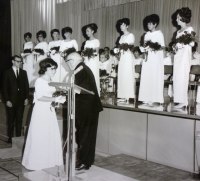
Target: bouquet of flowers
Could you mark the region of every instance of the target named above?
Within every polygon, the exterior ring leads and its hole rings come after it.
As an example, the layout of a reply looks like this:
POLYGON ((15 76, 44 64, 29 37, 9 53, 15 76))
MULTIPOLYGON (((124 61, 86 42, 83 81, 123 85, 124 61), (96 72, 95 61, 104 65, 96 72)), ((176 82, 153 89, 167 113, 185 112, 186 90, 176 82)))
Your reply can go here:
MULTIPOLYGON (((67 92, 61 91, 57 91, 52 94, 53 97, 66 96, 67 92)), ((52 101, 51 106, 55 108, 59 106, 59 103, 57 102, 53 102, 52 101)))
POLYGON ((23 53, 32 53, 32 50, 30 49, 24 49, 23 53))
POLYGON ((60 48, 60 46, 55 47, 57 46, 53 47, 49 50, 52 52, 54 53, 52 54, 58 53, 60 48))
POLYGON ((87 48, 85 49, 81 52, 81 56, 86 57, 90 58, 89 59, 94 57, 97 56, 97 53, 95 49, 91 48, 87 48))
POLYGON ((145 61, 147 61, 148 53, 149 49, 151 51, 157 52, 156 51, 164 50, 166 48, 162 46, 157 42, 153 42, 150 40, 147 41, 145 41, 143 45, 139 47, 141 52, 144 53, 145 59, 145 61))
POLYGON ((36 53, 41 54, 39 55, 44 55, 44 53, 43 49, 38 49, 40 48, 32 50, 36 53))
POLYGON ((113 51, 115 55, 120 55, 118 54, 124 53, 124 52, 129 50, 133 52, 134 46, 135 45, 130 45, 126 43, 122 43, 124 44, 119 44, 118 46, 113 49, 113 51))
POLYGON ((141 52, 147 52, 148 50, 155 51, 164 50, 165 48, 166 47, 162 47, 158 42, 153 42, 150 40, 146 41, 144 43, 140 48, 141 52))
POLYGON ((175 54, 178 50, 179 49, 183 48, 184 45, 187 45, 194 46, 196 39, 196 33, 193 31, 190 33, 186 31, 184 31, 184 34, 179 37, 174 41, 172 45, 173 53, 175 54))

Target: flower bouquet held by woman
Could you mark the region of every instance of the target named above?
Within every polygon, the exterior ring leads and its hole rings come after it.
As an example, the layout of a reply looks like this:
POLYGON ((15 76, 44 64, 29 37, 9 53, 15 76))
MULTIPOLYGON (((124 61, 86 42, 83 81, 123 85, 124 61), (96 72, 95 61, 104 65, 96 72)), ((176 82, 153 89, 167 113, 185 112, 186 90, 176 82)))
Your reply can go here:
POLYGON ((34 81, 36 77, 34 75, 35 68, 34 65, 34 57, 33 52, 32 52, 35 46, 35 43, 31 41, 32 35, 30 32, 28 32, 24 34, 24 36, 25 42, 23 46, 23 50, 21 54, 21 55, 23 59, 23 70, 26 70, 28 78, 29 83, 29 87, 34 87, 34 81))
POLYGON ((95 49, 91 48, 87 48, 85 49, 81 52, 81 56, 84 57, 88 57, 89 59, 94 57, 97 56, 97 53, 95 49))
POLYGON ((190 45, 192 48, 197 40, 196 35, 197 34, 193 31, 189 32, 188 31, 184 31, 183 34, 174 41, 172 47, 174 54, 176 54, 178 50, 179 49, 183 48, 186 45, 190 45))
POLYGON ((174 57, 173 76, 173 82, 174 98, 174 102, 179 104, 174 106, 175 109, 179 109, 185 107, 187 107, 188 103, 188 88, 189 76, 190 68, 192 57, 192 45, 193 47, 196 40, 195 34, 193 28, 189 25, 190 19, 191 21, 192 14, 191 10, 187 7, 183 7, 183 8, 177 10, 176 15, 177 13, 177 20, 176 18, 177 23, 180 27, 180 30, 177 31, 176 38, 174 45, 172 46, 175 53, 174 57))
POLYGON ((123 44, 119 44, 118 46, 113 49, 114 54, 118 56, 119 58, 120 54, 124 53, 129 50, 132 52, 133 52, 134 46, 135 45, 130 45, 127 43, 121 43, 123 44))

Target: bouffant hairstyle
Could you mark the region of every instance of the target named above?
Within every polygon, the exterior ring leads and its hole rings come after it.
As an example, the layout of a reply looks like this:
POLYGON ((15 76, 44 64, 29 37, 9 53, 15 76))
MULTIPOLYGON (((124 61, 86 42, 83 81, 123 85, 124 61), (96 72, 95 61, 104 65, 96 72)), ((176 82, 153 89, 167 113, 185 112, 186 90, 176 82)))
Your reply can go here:
POLYGON ((98 27, 95 23, 90 23, 92 24, 88 24, 86 27, 86 29, 89 28, 94 31, 93 33, 94 35, 97 31, 98 27))
POLYGON ((30 32, 26 32, 24 35, 24 40, 27 36, 31 38, 32 38, 32 34, 30 32))
POLYGON ((136 46, 135 48, 134 46, 133 53, 136 52, 138 52, 140 56, 141 54, 142 56, 142 52, 140 50, 139 46, 136 46))
POLYGON ((156 14, 152 14, 148 16, 147 15, 145 22, 147 27, 148 22, 149 23, 151 23, 155 25, 156 23, 156 27, 159 25, 160 19, 158 15, 156 14))
MULTIPOLYGON (((41 30, 37 32, 36 35, 37 40, 39 36, 42 35, 45 40, 46 36, 46 32, 42 30, 41 30)), ((39 41, 39 40, 38 39, 38 41, 39 41)))
POLYGON ((123 18, 119 20, 119 25, 125 24, 127 26, 131 25, 130 24, 130 19, 128 18, 123 18))
POLYGON ((62 35, 63 39, 67 39, 66 38, 64 35, 66 32, 67 34, 67 32, 72 34, 73 31, 71 27, 64 27, 62 30, 62 35))
POLYGON ((59 34, 60 34, 60 31, 57 29, 52 29, 50 33, 53 40, 53 33, 56 32, 59 34))
POLYGON ((48 67, 56 66, 55 67, 56 69, 58 65, 57 64, 53 59, 49 58, 46 58, 39 63, 40 69, 38 72, 40 75, 46 74, 44 73, 46 72, 48 67))
POLYGON ((183 22, 188 23, 190 22, 192 15, 192 14, 191 10, 187 7, 184 7, 178 10, 177 11, 177 15, 178 13, 181 18, 180 20, 183 22))

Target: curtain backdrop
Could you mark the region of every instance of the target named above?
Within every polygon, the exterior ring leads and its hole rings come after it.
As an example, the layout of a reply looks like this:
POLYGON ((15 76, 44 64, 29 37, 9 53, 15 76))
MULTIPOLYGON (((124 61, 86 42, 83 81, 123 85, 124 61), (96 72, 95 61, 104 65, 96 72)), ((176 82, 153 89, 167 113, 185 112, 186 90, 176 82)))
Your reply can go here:
POLYGON ((132 2, 141 1, 139 0, 84 0, 85 4, 84 5, 84 10, 90 10, 94 9, 103 8, 109 6, 113 6, 127 3, 132 2))
POLYGON ((110 6, 103 8, 94 9, 85 11, 84 9, 86 1, 96 3, 96 1, 84 0, 73 0, 68 2, 56 3, 55 0, 11 0, 12 8, 12 48, 13 54, 15 53, 19 54, 22 49, 22 44, 24 43, 23 34, 28 31, 33 32, 33 39, 36 43, 35 33, 41 29, 46 30, 47 32, 47 41, 51 41, 50 30, 54 28, 62 29, 63 27, 70 26, 73 30, 73 38, 77 40, 80 48, 85 39, 82 33, 82 27, 90 23, 96 23, 98 26, 98 30, 95 35, 100 41, 102 47, 109 46, 107 47, 114 48, 117 38, 120 36, 116 29, 116 23, 118 19, 126 17, 130 18, 130 22, 129 31, 135 35, 135 45, 139 45, 141 37, 145 32, 143 28, 143 19, 148 15, 154 13, 158 14, 160 17, 160 23, 157 29, 159 29, 163 32, 165 39, 165 43, 168 44, 171 40, 172 36, 176 29, 172 24, 172 14, 178 9, 184 7, 189 7, 192 11, 191 25, 199 37, 200 31, 200 11, 199 13, 200 5, 200 0, 146 0, 134 2, 127 2, 127 3, 114 6, 110 6))

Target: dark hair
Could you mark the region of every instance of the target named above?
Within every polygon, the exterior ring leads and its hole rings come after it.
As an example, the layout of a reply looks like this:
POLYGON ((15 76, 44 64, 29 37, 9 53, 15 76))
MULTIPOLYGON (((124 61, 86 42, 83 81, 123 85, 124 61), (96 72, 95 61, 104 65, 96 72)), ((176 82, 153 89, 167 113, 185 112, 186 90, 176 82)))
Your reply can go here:
POLYGON ((48 67, 50 67, 55 66, 57 69, 58 65, 57 64, 53 59, 49 58, 46 58, 39 63, 40 69, 38 72, 40 75, 46 74, 44 73, 46 72, 48 67))
POLYGON ((105 52, 107 48, 107 51, 110 51, 110 48, 108 47, 104 47, 105 52))
POLYGON ((104 55, 107 60, 108 60, 108 54, 105 54, 107 53, 103 50, 104 51, 99 52, 99 56, 104 55))
POLYGON ((63 28, 62 29, 62 35, 63 39, 65 39, 67 38, 63 35, 68 32, 72 34, 73 31, 71 27, 65 27, 63 28))
POLYGON ((187 7, 183 7, 183 8, 177 10, 177 15, 180 14, 178 15, 182 18, 180 19, 182 22, 189 23, 190 22, 192 15, 192 14, 191 10, 187 7))
POLYGON ((19 58, 22 59, 22 57, 18 55, 16 55, 12 56, 12 58, 13 62, 15 59, 15 58, 19 58))
POLYGON ((30 32, 26 32, 24 35, 24 40, 27 36, 31 38, 32 38, 32 34, 30 32))
POLYGON ((53 40, 53 33, 56 32, 59 34, 60 34, 60 31, 57 29, 52 29, 50 33, 53 40))
POLYGON ((123 18, 119 20, 119 25, 122 25, 123 23, 127 26, 131 25, 130 24, 130 19, 128 18, 123 18))
POLYGON ((151 23, 155 25, 156 23, 156 28, 159 24, 160 19, 159 16, 156 14, 152 14, 148 16, 147 15, 145 22, 147 27, 148 22, 149 23, 151 23))
POLYGON ((93 33, 94 35, 97 31, 98 27, 95 23, 90 23, 92 24, 88 24, 86 27, 86 29, 89 28, 95 32, 93 33))
MULTIPOLYGON (((46 36, 46 32, 42 30, 38 31, 36 34, 36 38, 38 39, 39 35, 42 35, 45 40, 46 36)), ((39 41, 40 40, 38 40, 38 41, 39 41)))
POLYGON ((139 46, 136 46, 135 48, 134 46, 133 53, 136 52, 138 52, 140 56, 141 54, 142 56, 142 52, 140 50, 139 46))

